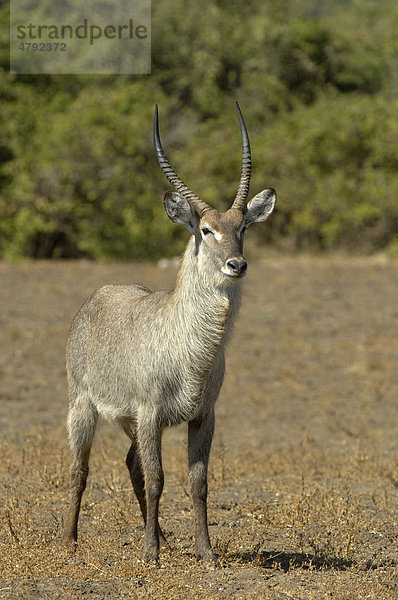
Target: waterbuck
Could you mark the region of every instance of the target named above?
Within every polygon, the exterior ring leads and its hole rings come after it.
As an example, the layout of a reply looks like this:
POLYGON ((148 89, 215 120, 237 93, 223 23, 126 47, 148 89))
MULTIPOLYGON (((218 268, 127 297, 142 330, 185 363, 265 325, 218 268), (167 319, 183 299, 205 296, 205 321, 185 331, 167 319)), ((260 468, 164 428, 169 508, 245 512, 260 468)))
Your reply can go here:
POLYGON ((250 145, 244 120, 237 104, 242 141, 242 170, 236 197, 230 209, 221 214, 191 192, 172 169, 164 154, 159 135, 157 105, 154 122, 154 145, 160 167, 175 190, 165 193, 164 202, 166 213, 173 222, 185 225, 192 235, 184 253, 174 289, 154 292, 138 285, 103 286, 88 299, 73 319, 67 346, 67 369, 70 404, 68 419, 69 439, 74 458, 71 468, 71 498, 63 539, 64 545, 74 548, 77 540, 77 526, 82 495, 86 485, 90 451, 99 415, 120 425, 129 437, 131 444, 126 461, 145 524, 143 561, 158 560, 159 546, 165 539, 158 522, 158 509, 164 481, 161 454, 162 429, 184 421, 188 423, 188 448, 189 476, 196 521, 195 544, 196 556, 207 561, 216 561, 210 542, 207 523, 207 469, 214 427, 214 408, 223 380, 225 368, 224 353, 240 305, 241 285, 248 264, 242 254, 244 233, 249 224, 266 220, 274 208, 277 195, 272 188, 265 189, 247 203, 251 171, 250 145))

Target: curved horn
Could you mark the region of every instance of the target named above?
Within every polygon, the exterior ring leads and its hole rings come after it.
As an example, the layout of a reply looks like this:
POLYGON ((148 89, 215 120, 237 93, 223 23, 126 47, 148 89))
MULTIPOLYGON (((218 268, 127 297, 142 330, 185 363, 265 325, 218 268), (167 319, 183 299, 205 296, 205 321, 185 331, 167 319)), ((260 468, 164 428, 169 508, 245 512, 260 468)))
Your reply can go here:
POLYGON ((245 124, 238 102, 236 102, 242 140, 242 162, 241 177, 236 196, 231 208, 238 209, 242 211, 244 210, 246 205, 250 182, 251 172, 251 155, 249 138, 245 124))
POLYGON ((178 192, 185 197, 200 217, 202 217, 205 212, 213 208, 203 201, 190 190, 181 180, 174 171, 165 156, 160 140, 158 120, 158 107, 156 103, 154 121, 153 137, 155 150, 158 162, 164 174, 175 189, 178 192))

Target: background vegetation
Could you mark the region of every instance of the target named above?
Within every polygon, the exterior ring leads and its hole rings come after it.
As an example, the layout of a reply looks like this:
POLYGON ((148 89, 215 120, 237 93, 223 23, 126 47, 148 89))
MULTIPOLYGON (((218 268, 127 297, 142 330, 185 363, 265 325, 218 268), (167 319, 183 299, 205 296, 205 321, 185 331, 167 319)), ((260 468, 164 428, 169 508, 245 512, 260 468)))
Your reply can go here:
MULTIPOLYGON (((254 162, 252 193, 271 185, 277 189, 280 200, 270 228, 257 228, 255 235, 285 249, 347 249, 353 251, 387 250, 398 254, 398 119, 398 3, 388 0, 268 0, 248 0, 243 4, 234 0, 166 0, 153 4, 152 39, 152 76, 17 76, 8 73, 7 31, 3 31, 0 61, 1 127, 0 160, 0 256, 5 258, 32 257, 127 257, 151 259, 180 252, 187 235, 170 223, 164 213, 161 199, 168 186, 157 165, 152 146, 152 123, 154 104, 159 102, 162 136, 167 153, 183 180, 208 202, 225 209, 234 197, 240 170, 240 139, 234 104, 237 98, 244 112, 251 138, 254 162)), ((7 8, 3 5, 0 16, 3 23, 7 22, 7 8)))

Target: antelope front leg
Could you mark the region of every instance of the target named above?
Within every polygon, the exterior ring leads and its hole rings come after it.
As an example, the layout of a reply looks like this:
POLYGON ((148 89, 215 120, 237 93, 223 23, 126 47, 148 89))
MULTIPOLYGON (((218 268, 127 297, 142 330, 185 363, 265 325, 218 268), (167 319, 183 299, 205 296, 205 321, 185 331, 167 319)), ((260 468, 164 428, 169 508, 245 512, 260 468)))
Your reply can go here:
MULTIPOLYGON (((144 476, 142 471, 142 467, 137 444, 135 440, 133 440, 126 458, 126 464, 129 470, 130 476, 134 491, 138 500, 145 525, 147 521, 147 508, 145 492, 144 476)), ((162 530, 158 524, 159 537, 160 541, 160 546, 168 546, 168 543, 164 535, 162 530)))
POLYGON ((145 562, 153 560, 157 561, 159 554, 159 530, 158 521, 159 503, 164 483, 164 477, 161 459, 161 436, 162 432, 159 426, 151 420, 140 421, 137 429, 140 459, 144 476, 145 486, 146 512, 146 522, 144 542, 142 557, 145 562))
POLYGON ((207 472, 210 449, 214 430, 214 413, 212 410, 209 415, 188 423, 188 444, 189 476, 195 516, 196 525, 195 530, 195 552, 197 557, 207 561, 216 561, 217 557, 213 552, 210 543, 207 520, 207 472))

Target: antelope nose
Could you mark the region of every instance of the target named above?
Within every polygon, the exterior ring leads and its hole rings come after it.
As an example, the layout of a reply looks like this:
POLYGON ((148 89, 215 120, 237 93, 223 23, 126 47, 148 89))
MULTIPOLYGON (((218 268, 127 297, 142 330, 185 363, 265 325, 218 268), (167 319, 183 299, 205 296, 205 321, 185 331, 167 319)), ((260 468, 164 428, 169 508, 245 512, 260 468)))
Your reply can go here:
POLYGON ((245 259, 243 258, 239 259, 235 258, 227 261, 227 265, 233 272, 235 274, 238 276, 242 275, 246 272, 247 268, 247 263, 245 259))

